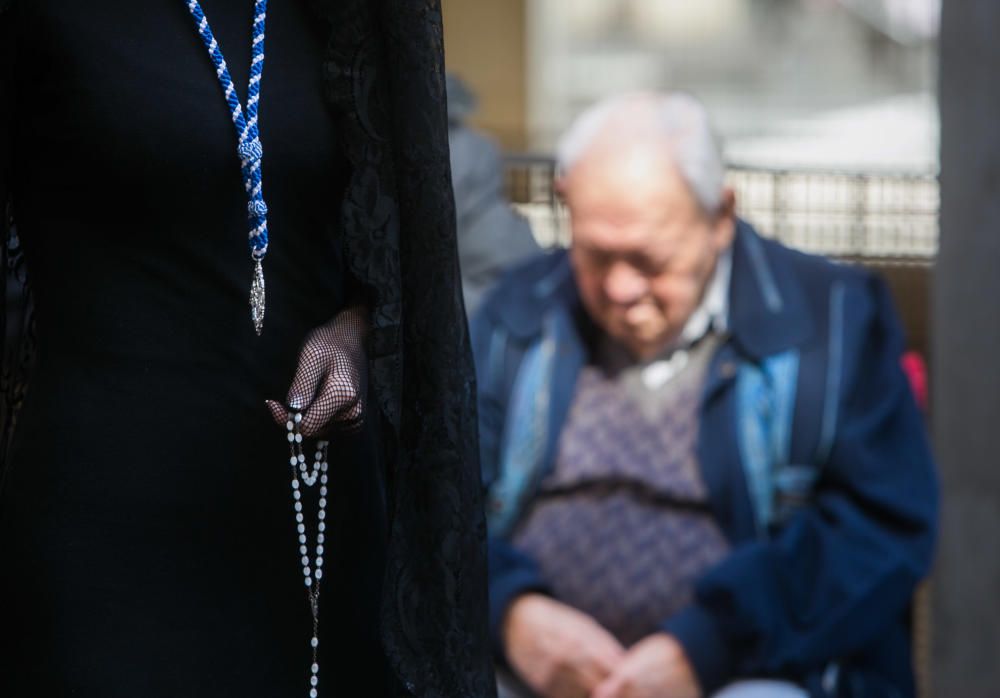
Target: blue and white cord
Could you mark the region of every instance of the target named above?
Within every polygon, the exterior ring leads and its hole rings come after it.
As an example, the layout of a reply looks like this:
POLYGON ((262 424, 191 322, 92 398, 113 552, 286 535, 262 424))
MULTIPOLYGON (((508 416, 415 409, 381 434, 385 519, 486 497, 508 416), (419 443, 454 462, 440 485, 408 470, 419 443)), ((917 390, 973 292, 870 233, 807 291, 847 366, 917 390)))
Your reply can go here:
POLYGON ((213 64, 236 130, 238 142, 237 151, 240 158, 248 204, 249 237, 251 256, 255 263, 255 272, 251 292, 251 310, 257 334, 261 333, 264 310, 263 272, 260 264, 267 252, 268 246, 267 206, 263 195, 261 166, 263 153, 258 130, 258 110, 260 90, 265 54, 264 49, 267 0, 255 0, 252 34, 252 58, 245 111, 240 101, 220 47, 198 0, 185 0, 213 64))

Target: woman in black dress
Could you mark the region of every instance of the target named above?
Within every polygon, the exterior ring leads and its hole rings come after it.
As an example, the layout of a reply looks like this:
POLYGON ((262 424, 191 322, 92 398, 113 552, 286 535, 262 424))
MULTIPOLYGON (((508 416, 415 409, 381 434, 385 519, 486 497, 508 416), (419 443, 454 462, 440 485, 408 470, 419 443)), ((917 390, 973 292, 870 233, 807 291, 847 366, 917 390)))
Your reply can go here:
MULTIPOLYGON (((266 21, 266 64, 260 89, 259 124, 270 243, 265 261, 268 313, 259 337, 248 314, 247 204, 231 116, 185 0, 96 0, 0 0, 0 200, 3 204, 5 286, 0 513, 0 692, 4 696, 309 696, 312 627, 289 484, 289 449, 283 425, 289 404, 307 415, 301 430, 331 439, 319 652, 319 696, 481 696, 493 692, 485 638, 484 558, 469 358, 455 260, 437 2, 271 0, 266 21)), ((201 1, 245 106, 250 64, 254 2, 201 1)))

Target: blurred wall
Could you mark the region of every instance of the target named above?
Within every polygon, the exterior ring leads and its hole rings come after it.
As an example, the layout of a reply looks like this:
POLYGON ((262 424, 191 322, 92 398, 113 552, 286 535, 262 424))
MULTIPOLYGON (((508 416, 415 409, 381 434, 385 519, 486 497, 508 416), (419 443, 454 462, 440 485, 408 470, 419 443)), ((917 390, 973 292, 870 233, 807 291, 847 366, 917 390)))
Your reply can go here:
POLYGON ((447 69, 460 75, 479 97, 479 108, 471 123, 490 132, 508 149, 523 149, 526 143, 525 0, 442 0, 447 69))
POLYGON ((1000 49, 996 37, 1000 24, 1000 3, 995 0, 944 2, 941 44, 940 100, 941 106, 941 234, 934 293, 934 433, 944 487, 943 516, 938 559, 934 575, 934 697, 987 698, 1000 695, 1000 442, 1000 261, 1000 84, 997 77, 1000 49))
MULTIPOLYGON (((532 149, 549 153, 556 138, 580 109, 607 95, 637 89, 679 89, 692 92, 706 103, 720 132, 730 144, 745 138, 795 139, 802 136, 802 121, 835 110, 876 104, 892 96, 929 93, 934 87, 936 52, 932 35, 904 42, 902 36, 886 34, 891 22, 871 22, 880 15, 855 11, 862 8, 926 6, 936 0, 530 0, 527 4, 529 126, 532 149)), ((898 132, 890 125, 884 138, 857 144, 863 154, 898 143, 909 131, 898 132)), ((798 164, 827 167, 826 158, 815 154, 797 156, 798 164)), ((854 141, 857 129, 849 135, 839 131, 829 138, 854 141)), ((886 167, 886 158, 871 154, 870 158, 886 167)), ((843 159, 835 144, 830 149, 843 159)), ((898 146, 907 153, 909 143, 898 146)), ((851 169, 865 164, 848 163, 851 169)), ((796 147, 786 143, 785 152, 796 147)))

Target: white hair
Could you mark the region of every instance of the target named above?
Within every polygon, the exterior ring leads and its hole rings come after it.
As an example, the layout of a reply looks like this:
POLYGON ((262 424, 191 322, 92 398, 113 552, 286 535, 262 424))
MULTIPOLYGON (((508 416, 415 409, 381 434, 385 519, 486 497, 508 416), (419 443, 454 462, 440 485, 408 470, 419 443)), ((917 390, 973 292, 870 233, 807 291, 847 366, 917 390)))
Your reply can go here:
POLYGON ((684 93, 630 93, 603 100, 590 107, 577 117, 559 141, 556 152, 558 170, 564 174, 582 159, 600 137, 611 136, 619 143, 647 144, 653 142, 666 143, 672 161, 704 210, 713 214, 723 203, 725 169, 720 141, 714 131, 706 109, 696 98, 684 93))

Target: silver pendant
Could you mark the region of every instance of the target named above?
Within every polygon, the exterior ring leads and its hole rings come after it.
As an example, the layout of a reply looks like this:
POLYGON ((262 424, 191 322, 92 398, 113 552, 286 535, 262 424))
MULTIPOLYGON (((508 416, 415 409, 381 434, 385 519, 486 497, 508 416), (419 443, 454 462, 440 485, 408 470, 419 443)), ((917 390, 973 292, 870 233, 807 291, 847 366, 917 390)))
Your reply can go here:
POLYGON ((262 332, 266 302, 265 283, 261 259, 254 259, 254 270, 250 294, 251 317, 255 328, 256 333, 259 337, 262 332))

